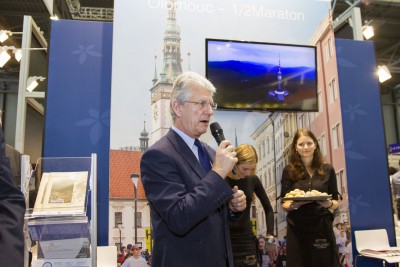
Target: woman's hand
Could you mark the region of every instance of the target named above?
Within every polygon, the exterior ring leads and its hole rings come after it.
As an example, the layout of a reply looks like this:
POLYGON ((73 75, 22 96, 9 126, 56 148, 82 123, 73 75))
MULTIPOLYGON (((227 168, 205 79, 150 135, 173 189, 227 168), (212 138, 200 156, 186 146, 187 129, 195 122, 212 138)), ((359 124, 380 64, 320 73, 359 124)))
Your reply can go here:
POLYGON ((331 200, 327 199, 329 200, 317 201, 317 202, 321 207, 326 208, 330 210, 332 213, 338 206, 338 202, 335 200, 331 200))
POLYGON ((325 208, 329 208, 333 205, 333 201, 328 199, 329 200, 320 201, 316 201, 320 204, 319 205, 325 208))
POLYGON ((288 212, 291 211, 299 209, 302 206, 306 204, 312 203, 314 201, 285 201, 282 206, 283 206, 284 210, 288 212))

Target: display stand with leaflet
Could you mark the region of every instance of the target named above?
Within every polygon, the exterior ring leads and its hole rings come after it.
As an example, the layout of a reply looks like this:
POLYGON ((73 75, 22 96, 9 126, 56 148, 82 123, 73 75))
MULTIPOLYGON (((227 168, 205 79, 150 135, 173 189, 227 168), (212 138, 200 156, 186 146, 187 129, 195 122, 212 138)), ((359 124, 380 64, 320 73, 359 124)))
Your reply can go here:
MULTIPOLYGON (((26 251, 31 251, 31 243, 36 245, 36 252, 33 256, 32 267, 40 267, 45 266, 62 267, 66 266, 87 267, 96 266, 97 236, 97 206, 96 202, 97 172, 97 157, 95 153, 90 157, 39 158, 33 168, 29 163, 29 156, 23 155, 21 178, 26 199, 29 208, 29 182, 36 179, 40 181, 33 207, 28 209, 25 216, 25 229, 26 251)), ((29 252, 25 254, 25 266, 28 266, 27 256, 29 252)))
POLYGON ((400 247, 396 247, 390 246, 388 237, 386 229, 375 229, 371 230, 362 230, 354 231, 354 233, 356 244, 356 248, 359 254, 355 258, 354 262, 357 267, 357 258, 361 256, 366 257, 377 259, 382 261, 382 266, 384 266, 388 263, 400 263, 400 247))

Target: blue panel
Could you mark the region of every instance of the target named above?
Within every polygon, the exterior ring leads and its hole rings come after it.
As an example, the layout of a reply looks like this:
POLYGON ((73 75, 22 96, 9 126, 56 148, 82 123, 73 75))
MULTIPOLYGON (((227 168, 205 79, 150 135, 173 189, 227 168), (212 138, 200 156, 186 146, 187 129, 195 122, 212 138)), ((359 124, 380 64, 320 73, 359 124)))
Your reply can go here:
MULTIPOLYGON (((346 164, 351 226, 352 231, 383 228, 388 231, 390 244, 395 246, 395 237, 390 188, 387 157, 381 106, 380 91, 376 73, 375 49, 373 43, 365 41, 343 40, 338 39, 336 44, 342 117, 346 164)), ((376 266, 377 261, 359 258, 357 265, 368 266, 376 266)), ((353 255, 356 255, 355 242, 353 242, 353 255)))
POLYGON ((46 117, 44 147, 44 157, 90 157, 92 153, 96 153, 98 158, 98 245, 108 245, 109 181, 110 114, 112 47, 112 23, 79 21, 58 20, 52 22, 49 55, 48 87, 46 97, 46 117))

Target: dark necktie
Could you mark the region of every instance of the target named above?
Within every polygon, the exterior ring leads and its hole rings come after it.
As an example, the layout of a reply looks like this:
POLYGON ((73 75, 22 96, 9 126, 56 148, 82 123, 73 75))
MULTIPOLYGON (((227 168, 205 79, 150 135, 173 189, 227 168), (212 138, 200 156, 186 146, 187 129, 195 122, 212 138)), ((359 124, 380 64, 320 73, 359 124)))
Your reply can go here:
POLYGON ((198 148, 198 152, 199 160, 202 166, 206 173, 211 169, 211 166, 210 161, 207 154, 206 153, 201 143, 198 139, 197 140, 196 138, 194 143, 197 147, 198 148))

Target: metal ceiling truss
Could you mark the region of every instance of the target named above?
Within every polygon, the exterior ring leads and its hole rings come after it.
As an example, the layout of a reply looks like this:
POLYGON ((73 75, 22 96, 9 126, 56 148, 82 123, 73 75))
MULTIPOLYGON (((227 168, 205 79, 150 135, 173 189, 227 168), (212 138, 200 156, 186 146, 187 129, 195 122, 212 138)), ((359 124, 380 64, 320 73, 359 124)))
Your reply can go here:
POLYGON ((79 0, 65 0, 68 6, 70 12, 73 19, 82 20, 108 21, 113 21, 113 16, 114 12, 113 8, 90 7, 82 7, 79 0))

